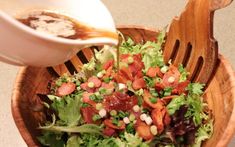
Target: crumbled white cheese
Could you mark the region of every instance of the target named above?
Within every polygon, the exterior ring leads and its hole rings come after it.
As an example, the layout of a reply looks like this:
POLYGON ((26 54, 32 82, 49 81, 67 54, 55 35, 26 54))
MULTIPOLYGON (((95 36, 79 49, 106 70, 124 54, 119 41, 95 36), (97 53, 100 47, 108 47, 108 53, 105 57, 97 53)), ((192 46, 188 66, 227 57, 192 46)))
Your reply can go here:
POLYGON ((136 104, 133 108, 134 113, 135 112, 139 112, 140 111, 140 107, 137 105, 136 104))
POLYGON ((123 121, 125 124, 129 124, 130 122, 129 118, 128 117, 124 117, 123 120, 123 121))
POLYGON ((151 125, 152 123, 152 119, 149 115, 146 119, 145 117, 145 122, 147 125, 151 125))
POLYGON ((100 111, 99 109, 99 114, 102 118, 106 116, 107 115, 107 111, 105 109, 101 109, 100 111))
POLYGON ((145 120, 147 117, 147 115, 143 113, 143 114, 140 115, 140 119, 143 121, 145 121, 145 120))

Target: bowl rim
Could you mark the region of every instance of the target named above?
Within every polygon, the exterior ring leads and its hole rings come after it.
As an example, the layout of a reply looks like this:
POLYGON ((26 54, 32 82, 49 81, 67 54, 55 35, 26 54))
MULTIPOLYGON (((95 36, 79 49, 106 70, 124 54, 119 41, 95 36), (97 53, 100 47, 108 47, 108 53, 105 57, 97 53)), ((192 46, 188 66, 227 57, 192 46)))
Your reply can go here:
MULTIPOLYGON (((14 84, 13 90, 11 98, 11 111, 15 124, 16 125, 21 136, 25 142, 28 146, 38 146, 33 140, 33 139, 28 130, 25 123, 22 120, 22 116, 19 110, 19 106, 18 99, 20 99, 19 95, 19 88, 22 83, 23 79, 25 78, 25 74, 30 67, 21 67, 17 74, 14 84)), ((222 141, 218 142, 217 146, 227 146, 227 145, 235 133, 235 109, 233 109, 231 113, 231 116, 227 125, 224 132, 227 132, 220 137, 224 139, 223 140, 223 143, 222 141), (225 140, 227 140, 227 142, 224 141, 225 140)), ((232 68, 231 64, 222 56, 224 55, 219 54, 218 59, 223 66, 224 64, 224 66, 227 71, 229 75, 229 79, 228 80, 231 84, 231 96, 232 96, 234 100, 233 102, 235 107, 235 73, 232 68)), ((119 25, 118 24, 117 29, 140 29, 155 32, 159 32, 159 30, 154 28, 136 25, 119 25)))

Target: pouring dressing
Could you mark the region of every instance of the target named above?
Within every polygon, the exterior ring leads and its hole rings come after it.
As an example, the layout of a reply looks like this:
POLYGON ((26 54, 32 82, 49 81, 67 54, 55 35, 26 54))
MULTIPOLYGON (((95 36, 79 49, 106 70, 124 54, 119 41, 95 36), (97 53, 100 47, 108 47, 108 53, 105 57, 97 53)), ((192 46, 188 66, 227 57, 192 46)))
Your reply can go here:
POLYGON ((46 0, 37 1, 31 0, 10 0, 8 1, 0 1, 0 7, 2 7, 0 11, 0 28, 5 28, 0 30, 0 43, 2 46, 0 49, 0 60, 4 62, 16 65, 45 66, 50 66, 62 63, 74 56, 80 49, 94 45, 101 45, 106 44, 113 45, 117 45, 118 41, 118 37, 112 17, 107 9, 100 0, 58 0, 60 1, 46 0))

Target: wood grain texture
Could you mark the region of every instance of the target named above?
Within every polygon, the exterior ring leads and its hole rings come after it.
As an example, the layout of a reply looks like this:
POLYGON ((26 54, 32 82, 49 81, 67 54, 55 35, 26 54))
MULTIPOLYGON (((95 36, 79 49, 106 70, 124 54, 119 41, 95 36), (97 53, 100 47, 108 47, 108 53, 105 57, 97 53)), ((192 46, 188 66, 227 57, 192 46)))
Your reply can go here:
POLYGON ((222 8, 223 8, 229 5, 233 0, 210 0, 210 10, 214 11, 215 10, 222 8))
MULTIPOLYGON (((212 111, 214 118, 214 132, 212 138, 203 144, 204 147, 224 147, 228 144, 235 132, 235 111, 234 107, 235 101, 235 80, 234 73, 229 64, 221 55, 218 59, 218 48, 216 40, 213 37, 213 14, 215 10, 225 7, 233 1, 231 0, 189 0, 188 4, 181 15, 173 20, 170 26, 164 51, 165 62, 172 58, 174 64, 183 63, 191 74, 191 80, 206 83, 213 77, 204 95, 204 97, 212 111)), ((48 69, 44 68, 36 68, 32 67, 22 68, 17 77, 12 98, 12 113, 16 124, 23 138, 29 147, 33 147, 40 146, 36 138, 40 132, 37 128, 39 123, 45 122, 45 114, 37 93, 47 93, 47 83, 52 77, 51 73, 56 73, 61 76, 64 73, 72 74, 75 72, 80 70, 82 65, 88 62, 93 55, 91 48, 86 48, 81 51, 69 61, 68 61, 63 64, 48 69)), ((144 27, 132 26, 120 26, 119 29, 127 39, 128 36, 136 42, 143 43, 149 40, 154 41, 158 34, 158 30, 150 29, 144 27)))
MULTIPOLYGON (((40 146, 36 138, 40 133, 37 128, 39 123, 43 122, 45 119, 45 115, 38 96, 35 94, 40 93, 47 93, 47 83, 52 77, 46 68, 40 68, 28 67, 26 68, 22 68, 19 73, 16 80, 12 98, 12 111, 13 117, 18 128, 23 138, 29 147, 36 147, 40 146)), ((203 144, 204 147, 225 147, 230 141, 235 131, 235 111, 234 107, 235 103, 235 78, 234 73, 229 63, 221 56, 220 56, 218 60, 217 69, 214 73, 214 76, 207 89, 204 95, 204 97, 212 111, 214 118, 214 133, 211 139, 203 144)), ((140 42, 149 40, 156 39, 157 31, 145 28, 137 27, 127 27, 123 26, 123 27, 119 29, 122 33, 133 38, 136 41, 140 42)), ((89 58, 89 53, 84 53, 84 57, 85 56, 89 58)), ((82 63, 78 60, 79 66, 82 63)))
POLYGON ((169 31, 164 50, 164 55, 165 61, 169 61, 171 58, 175 65, 183 64, 191 74, 190 73, 190 77, 192 81, 196 81, 202 83, 207 83, 210 79, 210 78, 214 71, 215 67, 217 63, 218 53, 218 46, 216 41, 213 36, 213 16, 216 9, 222 8, 226 6, 232 2, 232 0, 189 0, 189 1, 185 9, 180 16, 175 18, 172 22, 170 26, 169 31))

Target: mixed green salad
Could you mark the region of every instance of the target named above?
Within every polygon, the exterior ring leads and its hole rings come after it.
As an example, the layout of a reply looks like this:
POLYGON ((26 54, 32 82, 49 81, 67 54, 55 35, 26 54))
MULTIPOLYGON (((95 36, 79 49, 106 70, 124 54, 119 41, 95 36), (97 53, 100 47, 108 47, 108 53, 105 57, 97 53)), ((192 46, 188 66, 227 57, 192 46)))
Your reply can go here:
POLYGON ((212 115, 207 105, 202 98, 204 84, 196 83, 192 83, 187 79, 188 73, 181 64, 177 67, 170 63, 164 63, 163 59, 162 48, 164 44, 165 30, 158 35, 156 42, 148 41, 143 44, 135 44, 130 38, 122 42, 119 48, 119 66, 117 63, 117 48, 108 46, 105 46, 100 50, 95 51, 95 56, 86 64, 82 68, 79 72, 72 75, 65 74, 57 79, 53 80, 49 83, 50 92, 43 101, 47 112, 47 122, 39 127, 42 131, 42 135, 37 138, 42 145, 54 147, 146 147, 150 146, 181 147, 185 146, 198 147, 207 139, 212 135, 213 129, 212 115))

